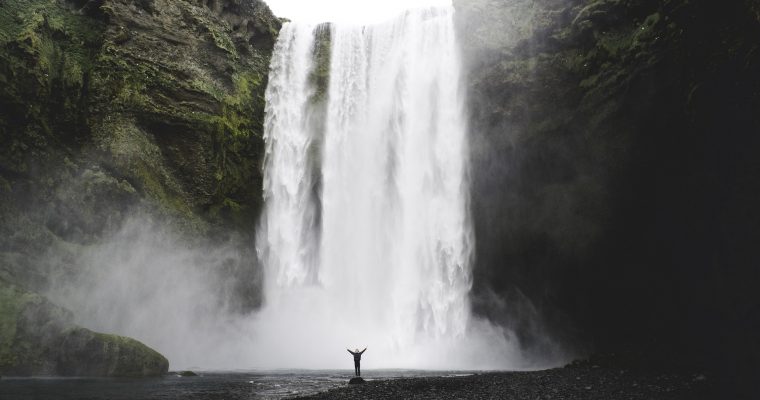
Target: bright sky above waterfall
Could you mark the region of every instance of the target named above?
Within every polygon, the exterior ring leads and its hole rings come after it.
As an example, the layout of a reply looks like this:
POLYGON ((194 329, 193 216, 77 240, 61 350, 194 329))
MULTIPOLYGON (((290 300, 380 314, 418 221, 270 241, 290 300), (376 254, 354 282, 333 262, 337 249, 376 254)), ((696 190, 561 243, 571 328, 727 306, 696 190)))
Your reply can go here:
POLYGON ((300 22, 326 22, 324 21, 364 24, 380 22, 391 18, 406 9, 433 6, 443 6, 451 4, 451 0, 318 0, 265 0, 276 16, 300 22))

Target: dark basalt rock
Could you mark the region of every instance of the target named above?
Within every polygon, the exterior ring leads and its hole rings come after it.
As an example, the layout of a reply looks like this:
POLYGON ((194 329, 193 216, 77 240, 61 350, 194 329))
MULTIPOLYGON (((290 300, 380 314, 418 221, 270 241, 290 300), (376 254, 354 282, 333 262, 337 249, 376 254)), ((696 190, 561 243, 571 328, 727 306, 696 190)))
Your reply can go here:
POLYGON ((177 373, 178 376, 185 377, 194 377, 198 376, 195 372, 187 370, 185 371, 181 371, 177 373))
POLYGON ((367 382, 362 378, 360 377, 355 377, 350 379, 349 384, 363 384, 367 382))

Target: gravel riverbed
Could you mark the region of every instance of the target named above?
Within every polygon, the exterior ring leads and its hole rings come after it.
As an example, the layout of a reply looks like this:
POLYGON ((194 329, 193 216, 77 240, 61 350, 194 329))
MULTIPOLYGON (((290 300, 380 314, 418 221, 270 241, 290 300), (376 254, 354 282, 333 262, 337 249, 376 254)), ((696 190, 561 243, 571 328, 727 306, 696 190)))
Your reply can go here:
POLYGON ((297 398, 300 399, 486 399, 606 399, 640 399, 644 400, 675 399, 715 399, 710 378, 703 373, 667 372, 648 372, 619 368, 602 367, 587 363, 540 371, 518 372, 490 372, 457 377, 429 377, 381 380, 371 380, 361 385, 350 385, 314 395, 297 398))

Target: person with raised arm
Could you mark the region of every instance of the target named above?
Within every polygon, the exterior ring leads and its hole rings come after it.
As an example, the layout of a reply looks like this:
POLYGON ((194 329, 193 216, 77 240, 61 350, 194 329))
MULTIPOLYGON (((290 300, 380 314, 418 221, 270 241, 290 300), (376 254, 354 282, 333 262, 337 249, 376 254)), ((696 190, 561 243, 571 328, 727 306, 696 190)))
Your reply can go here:
POLYGON ((355 374, 356 376, 360 376, 360 365, 361 355, 366 351, 367 347, 364 348, 366 349, 359 351, 358 347, 354 352, 349 349, 346 350, 353 355, 354 359, 355 370, 355 374))

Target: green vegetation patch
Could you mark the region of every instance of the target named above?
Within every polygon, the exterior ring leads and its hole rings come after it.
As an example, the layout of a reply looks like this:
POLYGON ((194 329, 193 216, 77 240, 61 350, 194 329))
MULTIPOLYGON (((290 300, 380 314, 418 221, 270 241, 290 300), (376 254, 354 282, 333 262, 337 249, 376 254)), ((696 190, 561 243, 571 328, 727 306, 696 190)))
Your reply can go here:
POLYGON ((21 291, 12 286, 0 281, 0 374, 19 363, 23 357, 23 353, 31 352, 34 349, 26 343, 17 341, 17 325, 19 317, 27 304, 35 300, 35 295, 21 291))
POLYGON ((67 8, 64 2, 53 0, 16 0, 0 4, 0 46, 7 48, 15 47, 23 51, 26 57, 13 60, 22 65, 11 65, 13 69, 20 67, 31 68, 35 71, 42 82, 52 82, 58 79, 70 86, 81 86, 86 72, 90 69, 93 52, 99 48, 104 26, 101 21, 78 14, 67 8))
POLYGON ((164 374, 168 369, 168 360, 154 350, 134 339, 117 335, 98 333, 71 324, 73 317, 69 311, 53 304, 41 296, 0 281, 0 374, 7 375, 129 376, 150 376, 164 374))

